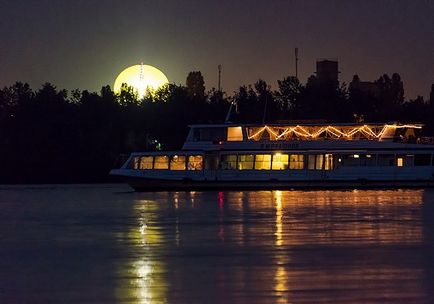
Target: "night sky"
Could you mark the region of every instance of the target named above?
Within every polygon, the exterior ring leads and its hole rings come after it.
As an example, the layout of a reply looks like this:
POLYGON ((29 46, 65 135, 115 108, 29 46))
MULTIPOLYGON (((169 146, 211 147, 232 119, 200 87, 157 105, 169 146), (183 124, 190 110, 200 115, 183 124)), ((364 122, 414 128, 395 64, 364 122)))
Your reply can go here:
POLYGON ((278 79, 295 74, 294 48, 298 47, 300 52, 299 77, 303 83, 315 70, 315 61, 320 58, 334 58, 339 59, 340 81, 350 82, 353 74, 358 74, 362 80, 374 80, 384 73, 398 72, 404 80, 407 99, 422 95, 427 98, 434 79, 434 1, 264 1, 179 1, 174 1, 50 0, 38 1, 0 0, 0 86, 11 85, 17 80, 30 83, 35 89, 45 82, 51 82, 59 88, 99 91, 102 85, 112 85, 118 73, 128 66, 143 62, 161 69, 172 82, 184 84, 188 71, 199 70, 204 74, 207 89, 217 86, 217 64, 223 64, 222 88, 230 94, 240 85, 253 83, 260 78, 275 86, 278 79))

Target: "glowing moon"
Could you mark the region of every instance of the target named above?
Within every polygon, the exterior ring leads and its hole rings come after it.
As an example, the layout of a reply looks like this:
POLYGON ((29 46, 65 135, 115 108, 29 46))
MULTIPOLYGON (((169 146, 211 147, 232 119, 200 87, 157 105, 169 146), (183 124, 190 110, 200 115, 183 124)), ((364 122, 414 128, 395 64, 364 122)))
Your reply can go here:
POLYGON ((154 67, 149 65, 135 65, 127 68, 122 71, 117 77, 114 84, 114 92, 119 94, 122 84, 125 83, 129 86, 133 87, 137 91, 140 98, 143 98, 149 90, 154 91, 161 87, 169 82, 167 77, 158 69, 154 67))

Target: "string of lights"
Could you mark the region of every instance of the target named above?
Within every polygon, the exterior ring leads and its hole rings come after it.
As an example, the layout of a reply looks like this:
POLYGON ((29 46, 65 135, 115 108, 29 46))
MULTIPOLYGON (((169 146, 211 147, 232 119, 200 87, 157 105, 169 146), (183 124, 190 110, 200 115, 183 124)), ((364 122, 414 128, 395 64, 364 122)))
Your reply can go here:
POLYGON ((417 129, 421 129, 422 125, 408 124, 401 125, 395 124, 386 124, 384 125, 378 125, 346 126, 334 126, 330 125, 326 126, 268 126, 266 125, 262 127, 248 127, 248 139, 257 141, 261 139, 264 132, 267 132, 270 140, 288 140, 294 137, 304 139, 319 139, 323 138, 351 140, 357 136, 360 136, 358 138, 374 140, 380 140, 388 136, 393 136, 395 130, 400 128, 417 129))

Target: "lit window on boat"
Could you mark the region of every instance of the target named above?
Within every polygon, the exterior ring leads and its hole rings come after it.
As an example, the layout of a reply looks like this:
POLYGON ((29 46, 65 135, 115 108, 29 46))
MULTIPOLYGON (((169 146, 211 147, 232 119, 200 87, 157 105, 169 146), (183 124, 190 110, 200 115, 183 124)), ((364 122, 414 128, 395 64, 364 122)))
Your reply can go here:
POLYGON ((255 156, 255 169, 258 170, 270 170, 271 166, 271 154, 259 154, 255 156))
POLYGON ((272 170, 284 170, 288 169, 288 164, 289 156, 286 154, 277 153, 273 155, 272 164, 272 170))
POLYGON ((404 163, 404 159, 402 157, 398 157, 397 160, 397 166, 399 167, 403 167, 404 163))
POLYGON ((160 156, 155 156, 154 170, 155 169, 159 170, 164 169, 169 169, 169 157, 166 155, 158 155, 160 156))
POLYGON ((192 155, 188 156, 188 166, 187 164, 188 170, 202 170, 203 166, 203 159, 202 155, 192 155))
POLYGON ((140 157, 134 157, 134 159, 133 157, 128 165, 128 168, 131 169, 135 169, 135 170, 139 169, 139 165, 140 157))
POLYGON ((398 154, 400 155, 396 155, 396 166, 399 167, 410 167, 414 166, 414 155, 402 154, 398 154))
POLYGON ((308 155, 308 169, 310 170, 314 170, 315 168, 315 155, 308 155))
POLYGON ((227 130, 227 141, 241 141, 243 140, 242 127, 240 126, 236 127, 228 127, 227 130))
POLYGON ((323 161, 324 159, 324 155, 320 154, 316 155, 308 155, 308 169, 311 170, 322 170, 323 161))
POLYGON ((222 155, 221 160, 221 168, 224 170, 236 170, 237 168, 237 155, 222 155))
POLYGON ((316 162, 315 169, 318 170, 322 170, 323 166, 324 159, 324 155, 320 154, 316 155, 316 162))
POLYGON ((142 156, 140 159, 140 169, 143 170, 148 170, 153 168, 153 156, 142 156))
POLYGON ((290 155, 290 159, 289 168, 292 170, 300 170, 304 169, 304 155, 300 154, 292 154, 290 155))
POLYGON ((248 154, 250 155, 238 155, 238 169, 241 170, 252 170, 254 166, 254 155, 252 154, 248 154))
POLYGON ((332 170, 333 168, 333 155, 331 154, 325 154, 325 158, 324 161, 325 159, 324 168, 326 170, 332 170))
POLYGON ((175 155, 171 157, 170 164, 170 170, 185 170, 186 168, 186 157, 182 155, 175 155))

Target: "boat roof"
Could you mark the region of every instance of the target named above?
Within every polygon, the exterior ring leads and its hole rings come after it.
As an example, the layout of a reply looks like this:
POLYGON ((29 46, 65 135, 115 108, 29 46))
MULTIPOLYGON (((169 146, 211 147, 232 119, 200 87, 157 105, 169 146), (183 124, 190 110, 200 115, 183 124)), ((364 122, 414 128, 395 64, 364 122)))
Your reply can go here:
POLYGON ((310 122, 294 121, 290 121, 286 123, 255 124, 241 124, 233 123, 211 124, 193 124, 188 127, 195 128, 206 128, 229 127, 262 127, 266 126, 273 127, 289 127, 302 126, 319 127, 332 126, 343 127, 366 126, 375 127, 394 126, 410 128, 421 128, 425 125, 421 123, 406 123, 392 122, 382 123, 378 122, 354 123, 318 123, 310 122))

